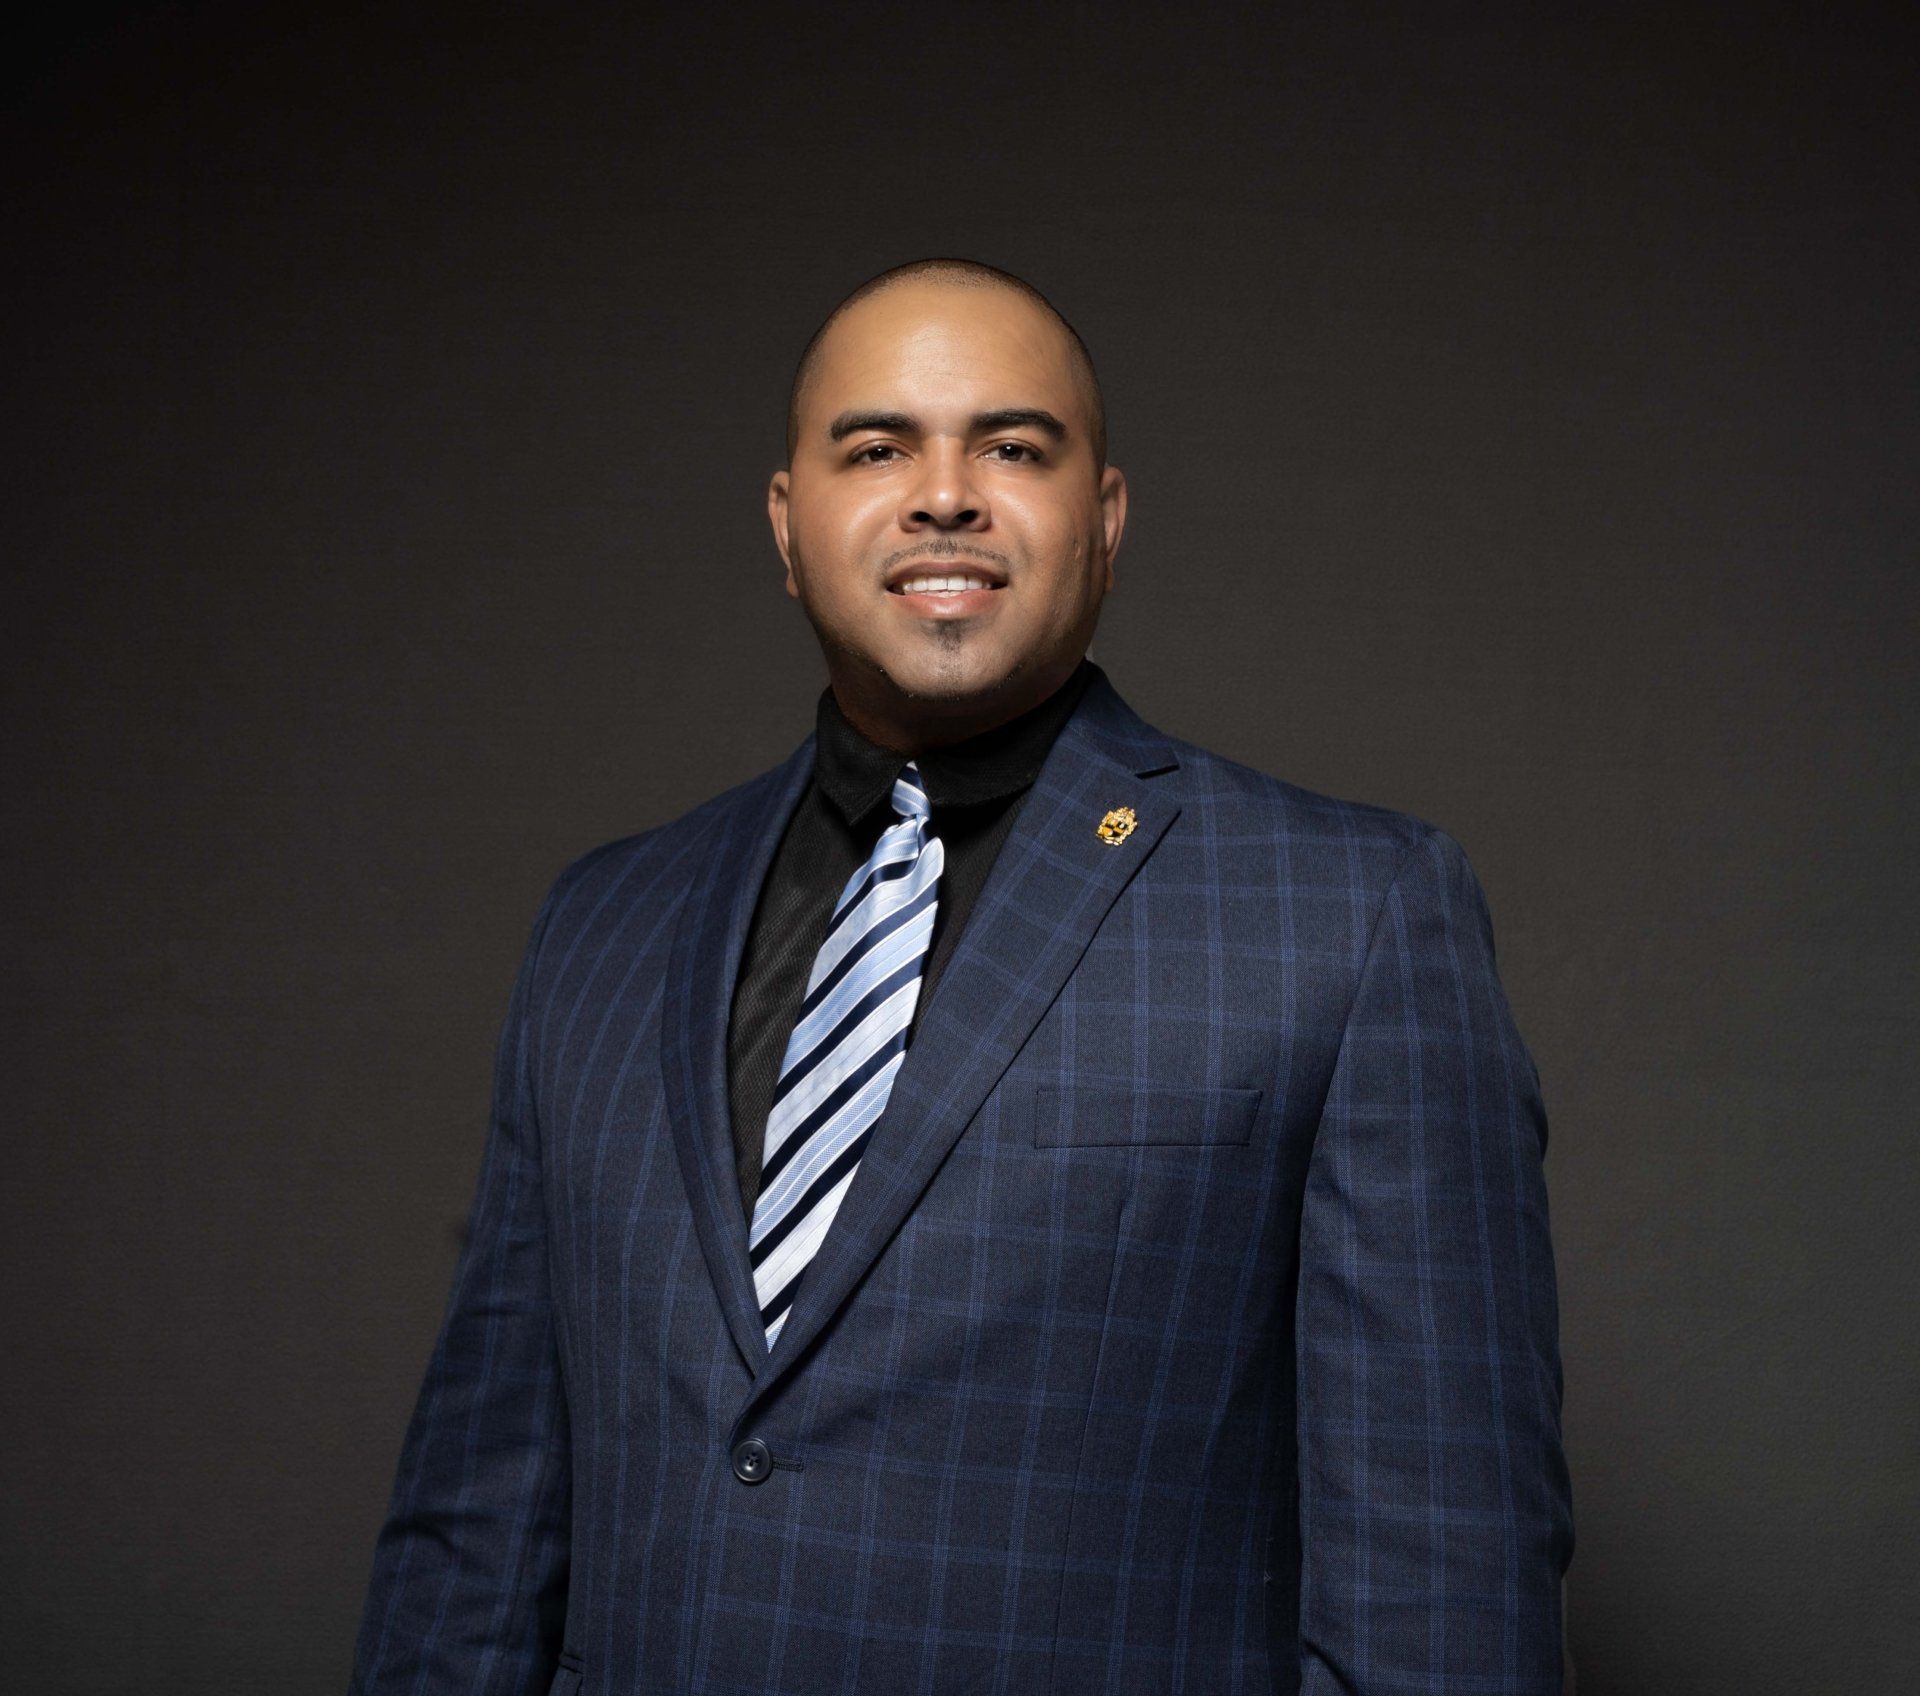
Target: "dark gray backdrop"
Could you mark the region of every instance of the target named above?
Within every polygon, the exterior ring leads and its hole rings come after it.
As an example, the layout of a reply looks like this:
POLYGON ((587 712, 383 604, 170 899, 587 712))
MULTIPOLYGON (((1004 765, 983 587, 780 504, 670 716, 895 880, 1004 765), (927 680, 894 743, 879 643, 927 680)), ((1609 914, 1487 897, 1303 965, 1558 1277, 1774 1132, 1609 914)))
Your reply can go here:
POLYGON ((892 261, 950 251, 1008 265, 1053 294, 1096 353, 1135 510, 1095 655, 1151 721, 1297 782, 1418 812, 1464 841, 1490 893, 1504 979, 1546 1083, 1578 1541, 1570 1626, 1584 1696, 1891 1690, 1917 1669, 1915 960, 1916 278, 1912 41, 1871 14, 1332 6, 1143 9, 998 7, 739 11, 190 7, 70 9, 8 52, 5 836, 4 1519, 0 1683, 57 1692, 337 1692, 402 1428, 437 1319, 479 1155, 494 1030, 539 895, 577 851, 669 817, 781 758, 806 730, 822 671, 761 515, 792 358, 841 291, 892 261))

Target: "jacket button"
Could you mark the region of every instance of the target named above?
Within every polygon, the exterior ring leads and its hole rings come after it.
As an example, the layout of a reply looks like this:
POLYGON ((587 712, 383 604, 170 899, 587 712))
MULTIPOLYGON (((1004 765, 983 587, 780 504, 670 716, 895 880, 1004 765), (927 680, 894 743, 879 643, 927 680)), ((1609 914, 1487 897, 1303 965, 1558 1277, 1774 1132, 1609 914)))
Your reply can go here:
POLYGON ((741 1481, 751 1484, 763 1481, 769 1474, 771 1466, 771 1454, 766 1442, 756 1437, 744 1439, 733 1448, 731 1458, 734 1472, 741 1481))

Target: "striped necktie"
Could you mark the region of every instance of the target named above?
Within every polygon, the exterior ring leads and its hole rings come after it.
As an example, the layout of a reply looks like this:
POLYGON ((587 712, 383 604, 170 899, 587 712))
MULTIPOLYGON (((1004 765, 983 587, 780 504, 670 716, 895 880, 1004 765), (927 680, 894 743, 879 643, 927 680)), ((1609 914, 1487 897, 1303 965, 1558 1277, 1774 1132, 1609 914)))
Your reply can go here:
POLYGON ((784 1055, 766 1130, 761 1178, 750 1232, 750 1259, 769 1350, 786 1320, 800 1275, 818 1250, 848 1188, 904 1055, 930 943, 944 853, 941 840, 928 832, 929 801, 917 766, 909 760, 894 782, 890 802, 899 820, 883 831, 870 855, 841 891, 784 1055))

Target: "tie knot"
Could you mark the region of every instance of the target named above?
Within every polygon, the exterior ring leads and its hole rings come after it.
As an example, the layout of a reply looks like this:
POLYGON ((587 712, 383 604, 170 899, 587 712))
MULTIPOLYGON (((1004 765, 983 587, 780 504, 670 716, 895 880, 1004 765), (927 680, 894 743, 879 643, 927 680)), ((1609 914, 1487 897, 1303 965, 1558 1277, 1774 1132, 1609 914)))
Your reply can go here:
POLYGON ((915 762, 909 760, 895 780, 891 796, 892 807, 902 818, 925 820, 930 816, 930 801, 915 762))

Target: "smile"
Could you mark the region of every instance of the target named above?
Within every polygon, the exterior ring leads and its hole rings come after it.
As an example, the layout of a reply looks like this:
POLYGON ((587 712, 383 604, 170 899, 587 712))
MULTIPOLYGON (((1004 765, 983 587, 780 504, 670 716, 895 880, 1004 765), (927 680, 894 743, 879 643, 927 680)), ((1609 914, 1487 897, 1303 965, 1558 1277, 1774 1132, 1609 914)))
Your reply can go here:
POLYGON ((983 576, 968 574, 916 576, 890 588, 889 592, 899 594, 950 594, 990 590, 1000 587, 983 576))

